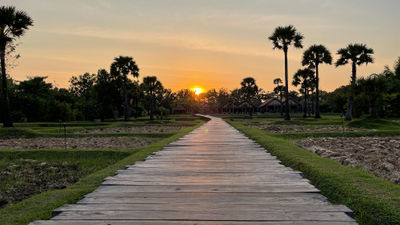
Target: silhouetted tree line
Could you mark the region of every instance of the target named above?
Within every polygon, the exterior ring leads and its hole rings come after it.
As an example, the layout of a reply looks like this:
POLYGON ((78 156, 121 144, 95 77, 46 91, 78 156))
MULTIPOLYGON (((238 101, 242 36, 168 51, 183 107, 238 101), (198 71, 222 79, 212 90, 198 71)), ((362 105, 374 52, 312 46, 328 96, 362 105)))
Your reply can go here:
POLYGON ((190 89, 185 89, 174 92, 165 88, 156 76, 148 76, 139 81, 139 68, 132 57, 120 56, 114 59, 109 70, 101 69, 95 74, 86 73, 78 76, 73 76, 70 80, 70 85, 68 89, 55 87, 50 83, 46 83, 46 77, 32 77, 27 80, 18 82, 7 76, 6 67, 6 61, 15 49, 14 40, 22 36, 29 27, 33 25, 33 21, 25 12, 17 10, 11 6, 0 6, 0 39, 1 85, 0 93, 2 101, 0 118, 5 127, 13 126, 13 121, 61 121, 117 118, 121 116, 127 121, 131 117, 147 115, 152 119, 156 117, 162 118, 169 114, 176 113, 194 113, 198 112, 213 113, 245 113, 251 115, 260 112, 259 107, 271 100, 279 101, 280 107, 280 112, 286 120, 290 119, 290 102, 302 102, 302 109, 304 118, 313 114, 316 118, 320 118, 320 112, 333 112, 342 113, 347 120, 367 114, 373 117, 400 117, 400 57, 396 62, 393 70, 387 66, 381 74, 373 74, 367 77, 357 78, 357 67, 363 64, 373 63, 372 55, 375 51, 364 44, 351 44, 337 51, 338 58, 335 63, 336 67, 351 64, 351 81, 349 85, 341 87, 330 93, 319 90, 319 64, 332 64, 333 59, 328 49, 322 45, 312 45, 303 53, 302 67, 293 76, 292 84, 299 88, 299 92, 289 90, 288 53, 289 47, 303 48, 302 42, 305 37, 293 26, 277 27, 272 35, 267 38, 272 41, 274 49, 282 50, 284 54, 284 83, 279 77, 273 80, 275 87, 273 92, 266 92, 257 85, 255 79, 251 77, 247 77, 240 83, 241 87, 230 91, 223 89, 218 90, 213 89, 199 95, 190 89))

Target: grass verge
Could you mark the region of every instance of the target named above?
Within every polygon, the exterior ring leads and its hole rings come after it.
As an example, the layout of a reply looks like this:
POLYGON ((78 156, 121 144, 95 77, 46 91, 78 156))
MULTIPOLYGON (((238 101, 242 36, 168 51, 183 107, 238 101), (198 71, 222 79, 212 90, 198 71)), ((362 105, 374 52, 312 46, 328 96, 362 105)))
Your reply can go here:
POLYGON ((356 221, 363 225, 396 225, 400 224, 400 187, 394 184, 357 169, 351 168, 329 159, 323 158, 304 149, 286 140, 269 135, 263 131, 258 129, 246 126, 239 122, 231 121, 226 121, 246 135, 260 144, 272 154, 278 157, 284 165, 303 172, 308 179, 334 204, 344 204, 353 210, 356 221))
POLYGON ((115 171, 125 168, 126 165, 131 165, 138 161, 142 161, 154 152, 161 150, 166 145, 176 140, 203 124, 205 122, 201 122, 193 127, 186 128, 178 132, 174 135, 160 140, 152 144, 135 149, 133 153, 125 158, 103 169, 93 173, 81 179, 76 183, 64 189, 44 192, 23 201, 0 210, 0 225, 18 225, 27 224, 32 221, 38 220, 49 219, 53 210, 65 204, 73 204, 80 200, 84 195, 93 191, 103 182, 104 178, 114 175, 115 171))

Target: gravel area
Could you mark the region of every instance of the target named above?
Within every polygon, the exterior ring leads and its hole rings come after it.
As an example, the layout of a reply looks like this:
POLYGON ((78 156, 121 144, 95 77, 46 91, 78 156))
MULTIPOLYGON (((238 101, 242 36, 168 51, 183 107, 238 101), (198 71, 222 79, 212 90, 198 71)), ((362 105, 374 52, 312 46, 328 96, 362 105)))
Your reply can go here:
POLYGON ((335 138, 327 137, 325 138, 309 138, 301 140, 298 143, 303 147, 323 157, 335 160, 343 164, 358 168, 382 178, 389 180, 400 185, 400 137, 337 137, 335 138))
MULTIPOLYGON (((81 137, 79 138, 67 138, 67 148, 70 149, 122 149, 135 148, 146 145, 151 143, 153 141, 151 139, 132 137, 81 137)), ((65 149, 65 142, 64 138, 52 138, 47 137, 43 138, 18 138, 0 139, 0 149, 65 149)))
POLYGON ((178 131, 188 127, 190 126, 162 126, 158 125, 156 126, 139 126, 123 127, 107 128, 95 129, 91 129, 75 132, 78 133, 90 134, 103 133, 142 133, 163 132, 169 132, 178 131))

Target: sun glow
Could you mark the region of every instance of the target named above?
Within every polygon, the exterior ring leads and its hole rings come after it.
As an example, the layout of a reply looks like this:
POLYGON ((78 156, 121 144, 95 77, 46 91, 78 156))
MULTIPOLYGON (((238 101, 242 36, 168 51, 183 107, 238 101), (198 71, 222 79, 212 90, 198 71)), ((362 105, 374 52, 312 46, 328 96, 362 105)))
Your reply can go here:
POLYGON ((192 88, 192 91, 194 91, 196 95, 200 95, 203 91, 203 89, 201 88, 195 87, 197 88, 192 88))

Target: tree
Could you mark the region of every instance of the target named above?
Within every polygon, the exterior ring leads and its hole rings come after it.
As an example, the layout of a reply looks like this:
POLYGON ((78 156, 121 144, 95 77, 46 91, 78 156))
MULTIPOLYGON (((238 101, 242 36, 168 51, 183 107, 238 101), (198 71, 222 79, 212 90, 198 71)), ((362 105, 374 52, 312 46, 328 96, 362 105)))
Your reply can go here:
POLYGON ((121 77, 123 81, 123 85, 124 107, 124 120, 127 121, 129 116, 128 113, 128 104, 127 87, 126 89, 128 79, 128 75, 131 74, 136 79, 139 75, 139 69, 132 57, 124 56, 118 56, 120 57, 114 59, 114 61, 111 65, 111 67, 110 72, 112 76, 121 77))
POLYGON ((336 67, 348 64, 350 61, 352 66, 351 84, 351 88, 349 96, 348 106, 345 118, 348 121, 352 119, 352 115, 354 100, 354 89, 356 84, 357 78, 357 66, 364 64, 373 63, 373 59, 371 55, 374 53, 373 49, 368 47, 364 44, 359 44, 349 44, 346 48, 342 48, 337 51, 337 54, 341 57, 335 62, 336 67))
POLYGON ((121 92, 120 90, 123 85, 123 80, 119 77, 111 76, 107 70, 103 69, 99 69, 96 77, 95 84, 93 87, 93 96, 92 96, 99 105, 100 118, 102 119, 115 117, 114 113, 123 103, 121 96, 121 92))
POLYGON ((394 73, 396 77, 396 78, 400 80, 400 56, 395 63, 394 68, 394 73))
POLYGON ((276 28, 274 32, 269 38, 273 43, 274 47, 272 48, 275 49, 283 50, 284 54, 285 62, 285 96, 286 100, 285 115, 285 120, 290 120, 289 104, 288 73, 288 61, 287 57, 288 51, 288 47, 293 44, 295 48, 300 48, 304 47, 302 45, 303 35, 296 31, 295 27, 291 25, 284 27, 280 26, 276 28))
POLYGON ((274 93, 278 95, 279 96, 279 100, 281 104, 281 115, 283 115, 283 93, 285 90, 284 86, 281 85, 281 83, 283 83, 281 79, 279 78, 277 78, 273 80, 273 82, 276 86, 277 85, 274 89, 274 93))
POLYGON ((325 46, 321 45, 312 45, 304 52, 303 56, 302 65, 305 66, 309 66, 309 68, 311 68, 315 69, 315 87, 316 91, 315 96, 315 104, 316 102, 315 109, 315 118, 321 118, 320 115, 319 93, 319 65, 324 63, 331 64, 332 62, 332 58, 331 54, 327 48, 325 46))
POLYGON ((156 98, 159 93, 163 91, 163 87, 160 81, 158 81, 156 76, 148 76, 143 78, 142 88, 144 92, 145 96, 146 103, 150 116, 150 120, 153 120, 156 103, 156 98))
POLYGON ((357 81, 358 84, 360 88, 364 93, 367 97, 369 104, 369 108, 370 116, 374 118, 378 117, 377 116, 377 103, 378 99, 382 98, 383 94, 384 94, 387 87, 387 82, 384 76, 376 74, 374 74, 366 78, 362 78, 357 81))
POLYGON ((245 77, 241 83, 241 92, 244 99, 251 107, 250 114, 251 116, 254 109, 254 101, 258 94, 259 90, 258 86, 256 84, 255 79, 251 77, 247 77, 246 79, 245 77))
POLYGON ((314 71, 308 68, 304 68, 306 69, 300 69, 294 74, 293 78, 293 82, 292 84, 297 87, 299 85, 301 85, 301 88, 299 89, 303 90, 304 98, 303 116, 304 118, 307 117, 307 108, 308 110, 307 103, 307 98, 308 92, 309 92, 313 82, 314 82, 314 71))
MULTIPOLYGON (((159 100, 161 107, 167 109, 169 114, 172 114, 173 110, 173 108, 176 98, 176 93, 172 92, 171 89, 163 89, 159 94, 159 100)), ((163 113, 162 111, 161 113, 163 113)))
POLYGON ((70 80, 70 90, 74 95, 85 98, 85 100, 87 100, 89 96, 89 93, 95 82, 95 79, 96 75, 94 74, 85 73, 85 74, 77 76, 79 77, 73 76, 70 80))
POLYGON ((223 105, 224 106, 229 103, 229 96, 230 98, 228 91, 226 89, 220 88, 222 89, 219 89, 217 97, 218 112, 221 113, 223 109, 223 105))
POLYGON ((189 112, 191 113, 197 110, 197 108, 196 95, 194 91, 189 89, 183 89, 178 91, 176 97, 177 101, 176 101, 178 105, 180 105, 184 107, 186 113, 189 112))
POLYGON ((218 103, 217 105, 218 92, 214 89, 209 89, 205 94, 205 100, 207 104, 208 105, 211 112, 208 113, 214 113, 218 111, 218 103))
POLYGON ((33 21, 25 12, 17 10, 12 6, 1 6, 0 9, 0 57, 1 63, 2 85, 2 100, 4 113, 3 122, 4 127, 12 127, 13 125, 11 118, 10 106, 9 104, 7 84, 6 64, 5 54, 6 56, 6 49, 9 44, 17 38, 23 36, 25 32, 29 27, 33 25, 33 21))

